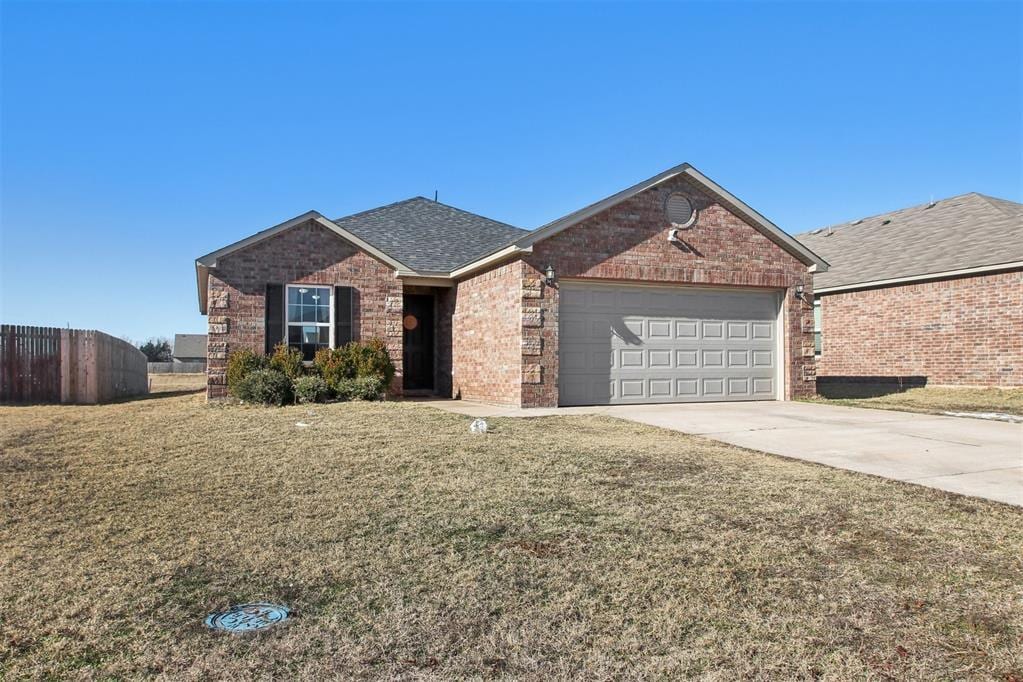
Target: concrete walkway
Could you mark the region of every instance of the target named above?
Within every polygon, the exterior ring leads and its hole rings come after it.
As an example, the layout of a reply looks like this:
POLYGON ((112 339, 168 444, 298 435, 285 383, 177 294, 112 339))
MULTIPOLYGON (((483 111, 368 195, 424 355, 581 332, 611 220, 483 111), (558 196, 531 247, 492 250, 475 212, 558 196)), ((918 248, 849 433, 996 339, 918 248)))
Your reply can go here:
POLYGON ((975 419, 794 402, 758 402, 670 405, 642 405, 537 409, 512 408, 461 401, 435 400, 428 404, 456 413, 484 417, 534 417, 556 415, 601 414, 706 437, 747 448, 1003 502, 1023 506, 1023 425, 975 419))

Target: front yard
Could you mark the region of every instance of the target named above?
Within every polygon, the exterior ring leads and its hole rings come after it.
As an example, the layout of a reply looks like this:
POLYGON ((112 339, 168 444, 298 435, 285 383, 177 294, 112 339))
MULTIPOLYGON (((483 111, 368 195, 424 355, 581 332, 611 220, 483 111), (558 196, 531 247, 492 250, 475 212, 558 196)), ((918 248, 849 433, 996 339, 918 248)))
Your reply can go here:
POLYGON ((865 677, 906 679, 1023 676, 1023 510, 762 454, 608 418, 584 416, 491 421, 491 434, 471 436, 466 418, 412 403, 355 403, 276 409, 206 406, 200 394, 171 394, 101 407, 0 407, 0 677, 345 678, 408 677, 612 678, 865 677), (212 633, 203 626, 204 615, 234 603, 266 600, 292 607, 295 618, 253 637, 212 633))

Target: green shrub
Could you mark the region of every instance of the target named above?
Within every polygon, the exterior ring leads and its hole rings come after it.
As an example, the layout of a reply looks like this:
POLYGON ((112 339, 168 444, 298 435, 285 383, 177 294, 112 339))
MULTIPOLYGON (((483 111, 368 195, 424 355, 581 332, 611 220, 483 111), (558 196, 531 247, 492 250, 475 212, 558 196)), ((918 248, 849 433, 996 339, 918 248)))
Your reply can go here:
POLYGON ((229 354, 228 358, 226 375, 228 390, 230 394, 243 399, 237 392, 244 378, 253 372, 268 367, 268 361, 266 357, 247 349, 240 349, 229 354))
POLYGON ((283 373, 294 381, 304 374, 303 356, 301 351, 296 348, 290 347, 286 343, 281 343, 274 347, 274 351, 269 360, 269 367, 283 373))
POLYGON ((314 356, 314 364, 320 374, 330 387, 334 388, 341 380, 354 378, 356 367, 349 349, 352 343, 341 348, 333 349, 319 349, 314 356))
POLYGON ((273 369, 259 369, 245 375, 237 385, 235 394, 239 399, 248 402, 279 406, 293 401, 292 381, 283 372, 273 369))
POLYGON ((309 403, 324 402, 330 397, 331 391, 327 383, 322 377, 313 375, 301 376, 294 381, 294 392, 299 403, 309 403))
POLYGON ((384 342, 379 339, 372 339, 364 343, 352 342, 339 349, 322 349, 316 353, 314 363, 328 385, 336 391, 343 381, 361 378, 377 378, 385 389, 390 385, 396 372, 384 342))
POLYGON ((339 400, 378 400, 383 397, 386 386, 381 377, 359 377, 357 378, 340 380, 334 388, 336 396, 339 400))
POLYGON ((380 338, 373 338, 363 344, 353 344, 356 348, 353 352, 356 356, 355 362, 356 368, 355 376, 360 378, 365 377, 377 377, 381 379, 385 388, 390 385, 395 373, 395 369, 385 344, 380 338))

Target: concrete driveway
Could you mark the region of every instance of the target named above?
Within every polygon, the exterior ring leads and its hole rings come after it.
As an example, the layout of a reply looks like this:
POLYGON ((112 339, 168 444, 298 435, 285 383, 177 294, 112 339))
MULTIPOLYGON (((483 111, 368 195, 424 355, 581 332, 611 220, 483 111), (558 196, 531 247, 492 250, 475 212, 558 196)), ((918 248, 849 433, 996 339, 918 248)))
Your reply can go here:
POLYGON ((975 419, 794 402, 763 402, 536 409, 507 408, 456 401, 436 401, 435 406, 468 415, 519 417, 582 414, 602 414, 706 437, 747 448, 955 492, 1023 506, 1023 425, 975 419))

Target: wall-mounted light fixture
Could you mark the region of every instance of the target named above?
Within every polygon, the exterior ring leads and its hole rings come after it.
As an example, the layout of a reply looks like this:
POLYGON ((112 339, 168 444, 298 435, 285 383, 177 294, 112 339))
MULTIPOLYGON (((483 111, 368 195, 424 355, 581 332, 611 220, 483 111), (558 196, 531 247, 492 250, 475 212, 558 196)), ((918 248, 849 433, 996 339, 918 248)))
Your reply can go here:
POLYGON ((800 283, 795 286, 794 290, 794 294, 797 299, 802 300, 805 289, 804 290, 804 285, 800 283))
POLYGON ((555 271, 553 265, 548 264, 545 270, 545 283, 549 286, 553 286, 555 281, 555 271))

